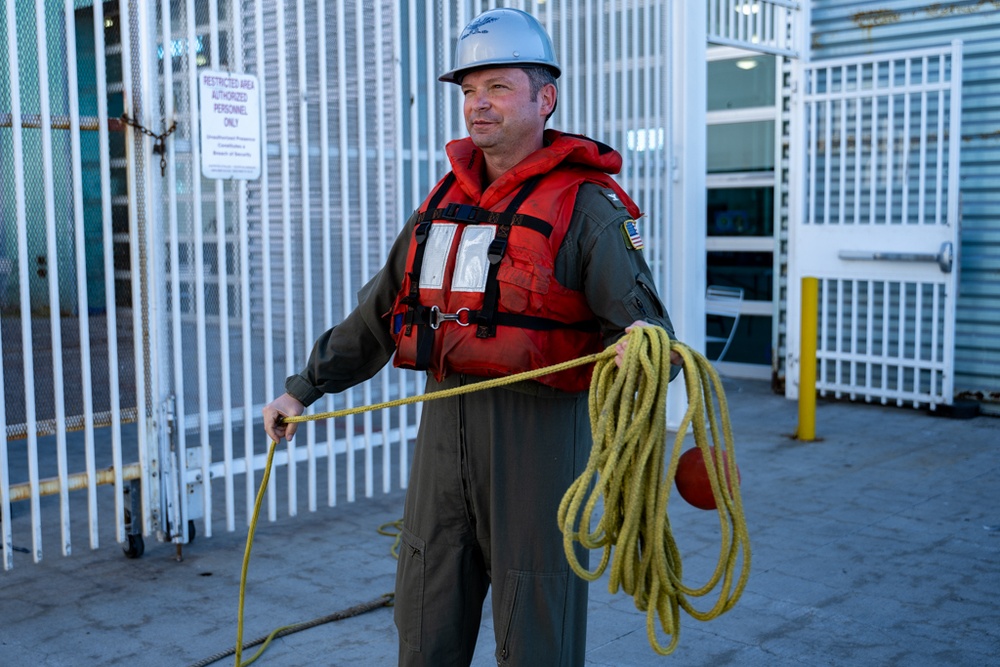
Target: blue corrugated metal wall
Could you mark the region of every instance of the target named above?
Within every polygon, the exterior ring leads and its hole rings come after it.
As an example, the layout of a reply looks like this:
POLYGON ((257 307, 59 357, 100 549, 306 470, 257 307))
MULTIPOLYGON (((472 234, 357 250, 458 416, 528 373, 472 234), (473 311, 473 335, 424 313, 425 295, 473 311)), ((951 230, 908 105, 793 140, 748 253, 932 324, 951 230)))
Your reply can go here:
POLYGON ((930 3, 901 0, 878 3, 820 0, 812 3, 811 58, 816 60, 945 45, 958 38, 964 42, 961 181, 962 209, 960 286, 957 304, 955 391, 957 397, 965 395, 1000 404, 1000 10, 998 0, 930 3))

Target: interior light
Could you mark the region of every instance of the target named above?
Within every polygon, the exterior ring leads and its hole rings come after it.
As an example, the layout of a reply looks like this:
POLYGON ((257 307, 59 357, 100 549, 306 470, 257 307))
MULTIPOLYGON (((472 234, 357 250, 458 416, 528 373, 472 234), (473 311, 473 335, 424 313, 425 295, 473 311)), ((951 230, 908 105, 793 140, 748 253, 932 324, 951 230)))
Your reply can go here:
POLYGON ((114 26, 114 20, 110 18, 106 18, 104 22, 104 23, 105 28, 109 28, 114 26))
POLYGON ((751 70, 757 67, 759 63, 756 59, 752 58, 745 58, 735 62, 735 65, 739 68, 743 70, 751 70))
POLYGON ((746 15, 755 14, 759 13, 760 9, 760 4, 755 2, 747 2, 736 5, 734 9, 739 13, 746 15))

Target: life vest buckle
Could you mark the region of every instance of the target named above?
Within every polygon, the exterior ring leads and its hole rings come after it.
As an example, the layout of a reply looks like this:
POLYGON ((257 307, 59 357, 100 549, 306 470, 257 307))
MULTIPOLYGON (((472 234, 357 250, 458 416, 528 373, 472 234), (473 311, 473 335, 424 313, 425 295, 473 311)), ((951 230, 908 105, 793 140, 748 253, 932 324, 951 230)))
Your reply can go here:
POLYGON ((442 218, 459 222, 477 222, 481 208, 472 205, 466 204, 449 203, 442 214, 442 218))
POLYGON ((460 308, 454 313, 444 313, 436 306, 432 306, 429 313, 428 322, 431 329, 436 330, 440 327, 441 323, 448 321, 453 321, 457 323, 461 326, 466 327, 470 325, 470 309, 466 307, 460 308))

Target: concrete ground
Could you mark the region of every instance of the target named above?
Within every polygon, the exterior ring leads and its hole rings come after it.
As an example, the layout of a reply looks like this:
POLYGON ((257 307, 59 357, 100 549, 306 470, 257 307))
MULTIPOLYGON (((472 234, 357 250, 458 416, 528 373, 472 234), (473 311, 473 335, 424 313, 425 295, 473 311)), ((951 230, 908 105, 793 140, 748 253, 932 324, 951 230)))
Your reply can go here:
MULTIPOLYGON (((817 417, 819 441, 806 444, 789 438, 796 425, 796 404, 773 394, 761 381, 725 381, 736 436, 743 497, 752 546, 752 575, 736 608, 709 623, 682 616, 679 648, 669 657, 657 657, 648 646, 644 618, 627 595, 607 592, 607 576, 591 585, 587 665, 624 667, 656 664, 764 666, 1000 666, 1000 419, 981 416, 960 421, 911 409, 820 400, 817 417)), ((143 558, 125 559, 115 544, 91 552, 81 545, 67 558, 52 545, 39 565, 19 553, 14 570, 0 573, 0 666, 192 665, 235 644, 239 580, 246 532, 217 530, 212 538, 197 537, 176 562, 174 546, 147 539, 143 558)), ((259 525, 249 570, 244 640, 250 640, 283 625, 310 620, 378 597, 393 589, 395 561, 388 555, 392 539, 378 535, 375 528, 402 515, 402 491, 259 525)), ((311 665, 375 666, 396 664, 396 642, 391 610, 380 608, 360 616, 311 628, 276 640, 255 664, 276 667, 311 665)), ((685 578, 697 585, 719 557, 717 515, 692 509, 674 494, 670 507, 671 526, 684 556, 685 578)), ((495 665, 488 603, 475 666, 495 665)), ((695 605, 709 608, 716 598, 710 594, 695 605)), ((231 656, 213 664, 233 664, 231 656)))

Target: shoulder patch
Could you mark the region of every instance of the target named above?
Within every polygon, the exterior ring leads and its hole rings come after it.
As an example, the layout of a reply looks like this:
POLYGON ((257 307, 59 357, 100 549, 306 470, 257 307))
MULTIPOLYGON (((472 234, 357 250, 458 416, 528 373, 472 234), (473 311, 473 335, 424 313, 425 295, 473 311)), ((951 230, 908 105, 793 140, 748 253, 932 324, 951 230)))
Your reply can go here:
POLYGON ((639 233, 636 221, 632 219, 628 219, 622 223, 621 230, 628 248, 634 250, 640 250, 645 246, 639 233))
POLYGON ((613 190, 609 188, 606 188, 601 191, 607 199, 618 209, 625 209, 626 205, 613 190))

